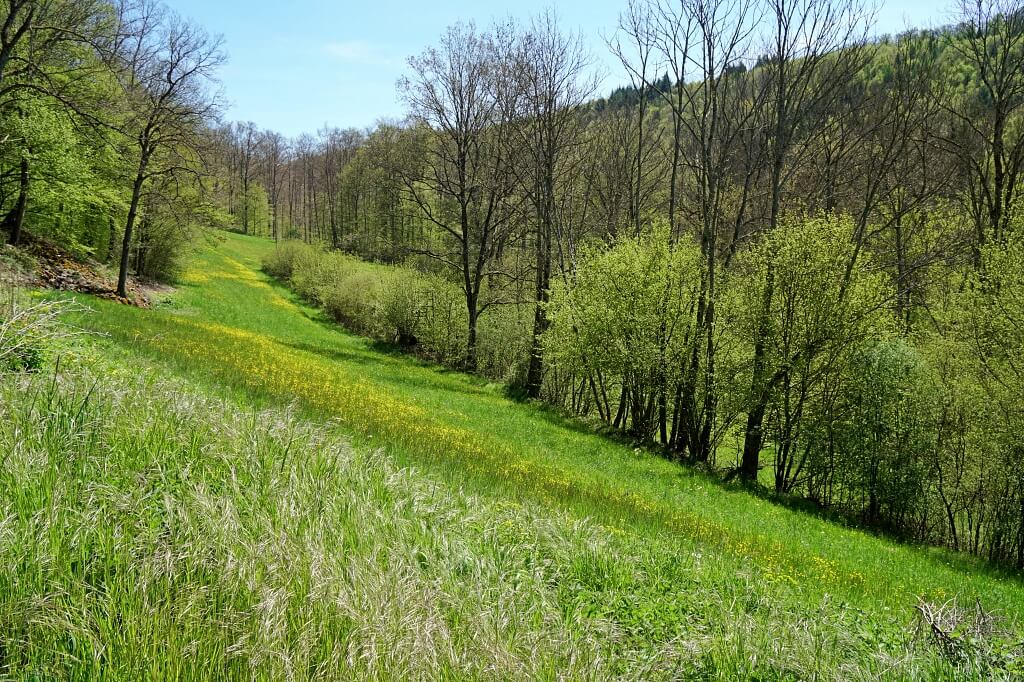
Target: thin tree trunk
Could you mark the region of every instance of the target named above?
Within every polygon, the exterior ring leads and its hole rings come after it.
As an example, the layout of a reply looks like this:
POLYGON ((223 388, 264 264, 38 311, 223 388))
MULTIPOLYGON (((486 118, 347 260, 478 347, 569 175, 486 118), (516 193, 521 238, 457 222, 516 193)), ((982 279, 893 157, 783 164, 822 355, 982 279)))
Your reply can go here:
POLYGON ((544 306, 547 302, 550 285, 551 257, 551 238, 550 217, 543 217, 539 227, 536 254, 536 263, 534 323, 531 344, 531 351, 526 383, 526 393, 530 398, 539 399, 543 380, 543 350, 541 344, 541 338, 549 324, 544 306))
POLYGON ((17 202, 14 210, 8 217, 10 221, 9 228, 10 228, 9 241, 10 245, 18 245, 21 237, 27 206, 30 176, 30 168, 29 161, 27 156, 23 156, 20 164, 19 185, 19 192, 17 202))
POLYGON ((119 271, 116 294, 122 298, 128 298, 127 291, 127 280, 132 233, 138 210, 142 189, 145 179, 145 168, 147 160, 144 154, 133 186, 132 196, 126 221, 121 250, 119 271))
POLYGON ((468 329, 466 359, 466 370, 470 372, 476 372, 478 362, 477 355, 477 335, 478 319, 477 300, 475 295, 467 295, 468 321, 468 329))
POLYGON ((114 218, 112 215, 108 217, 108 248, 104 262, 110 263, 114 257, 116 250, 116 231, 114 218))

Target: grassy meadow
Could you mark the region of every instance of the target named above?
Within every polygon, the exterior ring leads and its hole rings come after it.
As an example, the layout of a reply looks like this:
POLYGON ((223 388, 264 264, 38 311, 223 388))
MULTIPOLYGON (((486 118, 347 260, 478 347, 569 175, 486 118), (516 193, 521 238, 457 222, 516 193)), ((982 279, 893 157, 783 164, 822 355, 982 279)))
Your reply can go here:
POLYGON ((906 546, 781 506, 592 432, 533 405, 510 401, 499 386, 402 356, 342 330, 258 270, 271 241, 232 235, 197 255, 176 291, 149 311, 81 297, 93 311, 67 320, 93 333, 57 348, 43 373, 0 378, 0 575, 0 679, 752 679, 768 680, 1011 679, 1022 670, 1014 634, 993 643, 964 643, 959 656, 944 656, 917 623, 918 602, 975 604, 1000 615, 1000 630, 1020 633, 1024 591, 1021 578, 947 551, 906 546))

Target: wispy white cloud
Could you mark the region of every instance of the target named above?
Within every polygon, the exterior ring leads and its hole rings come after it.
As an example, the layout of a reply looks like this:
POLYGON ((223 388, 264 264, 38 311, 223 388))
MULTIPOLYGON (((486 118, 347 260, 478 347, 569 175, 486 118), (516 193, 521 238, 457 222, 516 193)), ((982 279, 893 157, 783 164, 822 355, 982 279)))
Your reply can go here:
POLYGON ((401 63, 400 59, 388 54, 379 46, 364 40, 350 40, 352 41, 330 42, 323 46, 323 52, 329 56, 348 63, 367 65, 396 65, 401 63))

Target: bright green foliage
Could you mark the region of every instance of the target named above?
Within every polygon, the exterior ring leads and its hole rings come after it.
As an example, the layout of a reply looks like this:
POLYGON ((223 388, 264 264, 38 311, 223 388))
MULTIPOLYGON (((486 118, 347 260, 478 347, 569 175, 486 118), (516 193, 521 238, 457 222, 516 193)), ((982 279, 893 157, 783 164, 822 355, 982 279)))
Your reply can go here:
POLYGON ((772 373, 791 371, 814 372, 813 364, 831 361, 835 354, 872 338, 885 338, 891 325, 885 305, 893 298, 884 275, 873 266, 868 255, 855 252, 853 225, 849 218, 828 216, 820 218, 790 218, 743 255, 737 266, 732 306, 740 309, 728 317, 732 332, 753 339, 762 315, 762 304, 767 286, 773 289, 768 317, 768 363, 772 373))
POLYGON ((809 474, 818 492, 835 496, 832 502, 838 506, 857 510, 871 523, 897 529, 920 517, 924 508, 928 457, 935 445, 932 428, 934 396, 928 389, 925 374, 927 370, 916 350, 902 340, 877 342, 855 351, 847 363, 829 422, 816 424, 818 441, 812 444, 811 456, 819 460, 817 470, 809 474))
POLYGON ((105 255, 108 241, 108 217, 125 209, 123 186, 118 185, 118 160, 112 149, 87 131, 75 126, 66 111, 49 99, 34 94, 21 94, 17 106, 6 109, 0 117, 0 130, 10 139, 2 146, 0 163, 14 171, 6 187, 10 196, 18 193, 17 170, 23 158, 29 161, 29 195, 25 229, 49 238, 76 252, 105 255))
MULTIPOLYGON (((696 246, 687 242, 672 244, 665 229, 637 238, 622 238, 607 249, 597 244, 582 252, 573 279, 555 284, 549 309, 551 328, 545 338, 545 350, 553 365, 593 379, 597 375, 620 379, 622 387, 640 397, 635 403, 652 406, 657 388, 677 384, 686 361, 702 273, 700 253, 696 246)), ((648 436, 654 414, 634 415, 634 427, 637 435, 648 436)))
MULTIPOLYGON (((530 333, 534 320, 534 310, 531 304, 519 302, 506 305, 490 306, 480 319, 477 352, 478 372, 484 376, 492 378, 514 388, 520 387, 524 383, 530 351, 530 333)), ((464 305, 464 301, 459 301, 459 313, 464 305)))
MULTIPOLYGON (((821 446, 829 441, 828 431, 843 387, 844 375, 858 349, 887 338, 893 325, 886 306, 892 295, 883 275, 872 267, 869 257, 856 249, 851 220, 841 217, 828 216, 819 218, 789 218, 739 258, 723 308, 724 333, 734 337, 742 358, 751 358, 754 341, 762 334, 765 349, 763 386, 753 394, 723 395, 723 402, 751 405, 764 400, 771 419, 766 439, 774 448, 774 485, 778 492, 788 492, 806 484, 812 496, 821 499, 821 485, 830 486, 832 482, 809 479, 806 467, 811 457, 835 457, 821 446)), ((751 386, 746 377, 737 386, 751 386)), ((753 371, 748 359, 745 371, 753 371)))
POLYGON ((30 386, 4 383, 0 444, 40 423, 0 479, 12 492, 1 581, 18 576, 17 589, 0 590, 0 617, 19 628, 3 647, 25 676, 65 676, 101 663, 109 678, 137 679, 149 670, 180 672, 184 677, 275 676, 289 664, 297 677, 427 678, 439 669, 447 678, 588 679, 888 679, 1013 678, 1013 641, 994 636, 995 667, 983 668, 967 659, 954 670, 915 629, 913 608, 919 598, 940 604, 951 598, 1002 612, 1013 629, 1023 607, 1019 581, 970 558, 902 545, 787 509, 576 427, 533 405, 511 402, 479 380, 386 353, 331 326, 255 270, 274 245, 232 235, 217 251, 202 254, 174 297, 152 311, 96 301, 97 313, 75 320, 110 335, 100 348, 106 360, 64 377, 51 401, 49 376, 30 386), (89 596, 74 606, 37 598, 56 589, 62 594, 89 596), (354 438, 355 453, 337 445, 336 427, 354 438), (25 603, 37 604, 37 619, 17 619, 25 603), (169 368, 192 378, 190 383, 158 377, 169 368), (281 413, 281 404, 295 405, 300 417, 281 413))
POLYGON ((691 330, 689 326, 701 276, 701 258, 696 247, 688 243, 670 244, 665 230, 638 238, 623 238, 607 248, 596 245, 580 254, 576 274, 569 282, 560 282, 555 286, 549 313, 553 324, 545 345, 553 360, 590 371, 600 371, 610 375, 627 376, 648 385, 672 381, 685 359, 684 355, 691 330))
MULTIPOLYGON (((389 267, 367 263, 351 256, 292 241, 284 241, 264 261, 265 270, 276 277, 288 281, 303 298, 320 306, 334 319, 352 330, 387 342, 414 349, 433 360, 454 366, 461 362, 466 342, 465 329, 461 321, 465 314, 465 300, 458 287, 440 277, 404 267, 389 267)), ((481 328, 481 371, 496 378, 507 379, 508 371, 528 352, 524 343, 509 344, 508 339, 517 337, 508 325, 525 325, 526 320, 497 310, 483 317, 481 328)))
POLYGON ((1024 369, 1018 363, 1024 355, 1024 235, 1016 235, 1005 244, 992 245, 985 250, 983 267, 972 282, 965 301, 970 315, 964 330, 976 345, 982 364, 982 370, 989 380, 984 383, 991 396, 1001 407, 997 412, 1005 419, 1019 423, 1024 413, 1024 406, 1019 399, 1021 389, 1024 385, 1024 369))
MULTIPOLYGON (((9 242, 16 244, 34 237, 52 242, 79 257, 88 256, 109 262, 124 254, 124 271, 167 281, 175 276, 199 225, 218 225, 201 179, 205 168, 198 150, 206 145, 206 126, 216 111, 204 87, 189 81, 207 78, 218 59, 215 43, 194 26, 188 26, 159 3, 112 3, 101 0, 61 0, 54 2, 15 2, 0 7, 5 28, 1 72, 3 84, 0 106, 0 207, 9 242), (171 62, 198 57, 197 45, 183 46, 188 40, 198 41, 209 54, 191 65, 171 62), (156 124, 146 111, 153 106, 168 114, 156 124), (127 243, 122 239, 129 221, 132 225, 127 243), (139 162, 145 166, 139 183, 139 162)), ((260 188, 252 193, 255 206, 267 204, 260 188)), ((123 297, 127 282, 118 282, 123 297)))
POLYGON ((966 379, 975 386, 971 391, 984 408, 972 416, 971 429, 978 434, 976 457, 983 462, 982 488, 993 523, 988 529, 990 546, 994 555, 1024 565, 1024 543, 1020 539, 1024 534, 1024 451, 1021 439, 1024 428, 1024 370, 1020 363, 1024 355, 1024 241, 1019 234, 1006 243, 990 245, 984 252, 982 268, 969 284, 963 297, 965 307, 961 322, 953 330, 961 342, 961 347, 971 351, 959 365, 967 372, 966 379), (1005 556, 1011 550, 1014 556, 1005 556))

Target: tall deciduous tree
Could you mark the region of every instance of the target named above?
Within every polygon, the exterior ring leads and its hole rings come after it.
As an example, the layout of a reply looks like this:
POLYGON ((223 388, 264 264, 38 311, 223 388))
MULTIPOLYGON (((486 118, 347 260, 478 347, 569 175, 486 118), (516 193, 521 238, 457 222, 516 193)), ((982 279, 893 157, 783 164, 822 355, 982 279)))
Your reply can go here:
POLYGON ((117 288, 117 295, 127 298, 127 278, 133 233, 147 182, 156 177, 195 172, 203 128, 217 111, 217 102, 209 88, 217 69, 224 59, 220 39, 185 21, 162 6, 144 0, 137 4, 122 6, 121 21, 124 38, 119 47, 122 82, 128 106, 123 130, 129 141, 128 148, 135 161, 134 176, 121 249, 117 288))
POLYGON ((579 156, 570 153, 573 146, 586 144, 580 112, 596 86, 587 72, 589 58, 580 36, 565 35, 558 28, 556 16, 550 11, 537 17, 521 38, 517 58, 522 93, 521 100, 522 122, 513 141, 525 154, 522 177, 523 190, 530 202, 535 223, 534 236, 535 259, 534 320, 530 355, 525 388, 527 396, 539 398, 543 379, 543 354, 541 339, 548 326, 546 310, 552 274, 553 242, 563 242, 558 198, 562 188, 571 184, 580 171, 579 156))
POLYGON ((515 187, 508 140, 517 108, 516 83, 510 68, 499 57, 499 45, 509 45, 509 28, 497 26, 492 33, 477 31, 473 25, 460 24, 447 30, 438 48, 431 48, 408 62, 415 76, 403 80, 400 86, 414 123, 420 127, 422 173, 404 175, 404 186, 427 220, 442 232, 443 245, 424 249, 423 253, 457 272, 465 297, 467 320, 466 368, 475 369, 477 362, 477 333, 479 316, 493 301, 482 300, 483 287, 489 275, 503 274, 493 270, 498 254, 514 229, 512 201, 515 187))
MULTIPOLYGON (((822 128, 821 121, 839 107, 845 88, 863 66, 867 57, 863 47, 870 17, 856 0, 767 0, 767 18, 771 26, 767 41, 767 50, 760 70, 764 91, 763 129, 767 140, 768 181, 766 210, 763 220, 765 228, 772 231, 777 228, 784 208, 784 198, 795 174, 814 147, 810 143, 822 128)), ((762 429, 767 405, 777 382, 767 370, 766 358, 774 285, 774 272, 770 264, 764 272, 765 284, 762 291, 765 314, 755 333, 752 362, 752 379, 740 474, 745 481, 756 481, 759 465, 759 455, 764 441, 762 429)))
POLYGON ((260 146, 263 159, 261 165, 263 173, 263 181, 266 187, 271 210, 270 227, 271 236, 276 240, 280 238, 281 200, 282 188, 284 182, 288 149, 284 136, 275 131, 264 131, 261 136, 260 146))

